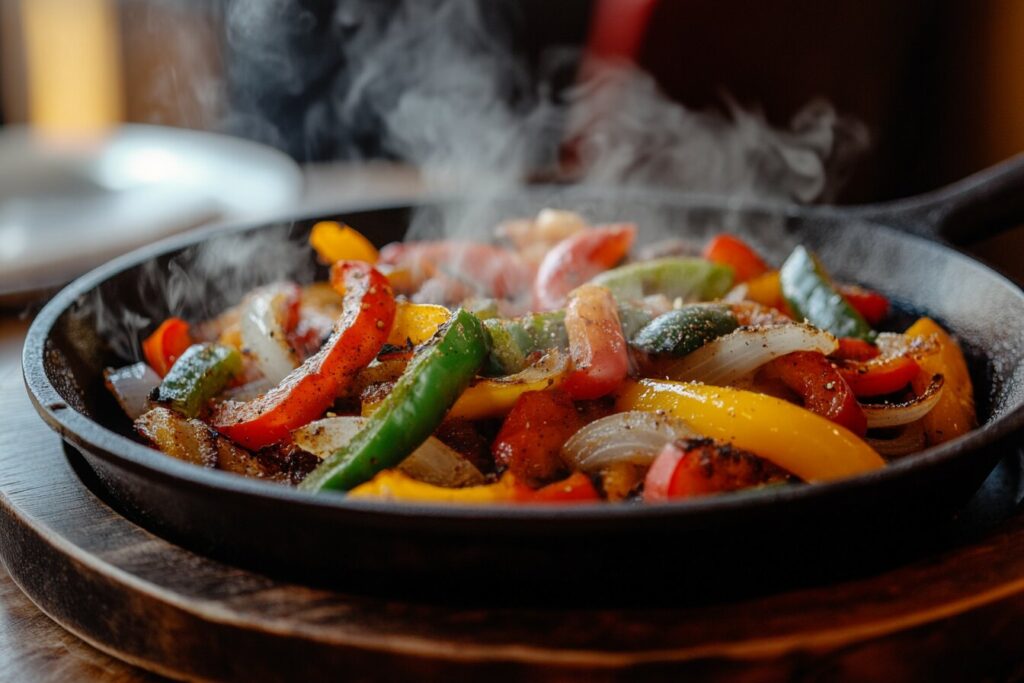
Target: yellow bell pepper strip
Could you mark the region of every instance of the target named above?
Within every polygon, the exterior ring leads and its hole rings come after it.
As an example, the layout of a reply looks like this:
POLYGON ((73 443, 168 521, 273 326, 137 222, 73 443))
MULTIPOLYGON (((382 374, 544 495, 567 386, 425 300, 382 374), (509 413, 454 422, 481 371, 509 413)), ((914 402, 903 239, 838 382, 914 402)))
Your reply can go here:
POLYGON ((508 414, 520 396, 529 391, 543 391, 560 385, 568 375, 569 369, 568 357, 564 352, 552 350, 533 365, 516 374, 497 378, 481 379, 466 389, 456 402, 448 416, 470 420, 498 417, 508 414))
POLYGON ((462 504, 524 503, 555 504, 596 502, 602 499, 586 474, 578 472, 561 481, 553 483, 535 490, 518 481, 512 473, 505 473, 497 483, 459 488, 446 488, 415 480, 398 470, 385 470, 369 481, 351 490, 348 494, 349 498, 396 500, 431 503, 462 504))
POLYGON ((938 352, 917 358, 921 371, 912 382, 913 389, 918 395, 926 389, 935 373, 943 375, 946 387, 937 405, 922 419, 928 444, 933 445, 950 440, 971 430, 977 425, 972 384, 964 356, 956 340, 931 319, 924 317, 914 323, 904 334, 911 339, 929 339, 938 345, 938 352))
POLYGON ((751 279, 745 283, 746 289, 745 299, 767 306, 781 310, 785 307, 781 288, 779 271, 773 270, 751 279))
POLYGON ((884 467, 884 461, 872 448, 845 428, 803 408, 774 397, 742 390, 691 383, 644 379, 638 382, 628 381, 618 395, 617 410, 663 411, 686 422, 698 433, 755 453, 808 482, 835 480, 884 467))
POLYGON ((443 306, 428 304, 419 304, 403 301, 397 302, 394 324, 387 340, 387 344, 394 346, 404 346, 409 342, 418 346, 433 337, 437 330, 451 318, 451 312, 443 306))
POLYGON ((347 260, 364 261, 374 265, 378 259, 378 251, 370 241, 359 232, 348 226, 332 221, 322 221, 315 224, 311 231, 309 239, 310 244, 325 263, 331 264, 338 261, 347 260))

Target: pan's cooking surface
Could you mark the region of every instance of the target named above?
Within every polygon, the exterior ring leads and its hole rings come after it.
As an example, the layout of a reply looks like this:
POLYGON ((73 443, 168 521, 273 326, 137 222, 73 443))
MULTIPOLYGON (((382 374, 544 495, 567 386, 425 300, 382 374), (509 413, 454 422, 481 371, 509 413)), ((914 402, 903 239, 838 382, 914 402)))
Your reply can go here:
MULTIPOLYGON (((161 320, 172 312, 195 318, 213 315, 238 297, 218 285, 216 269, 203 267, 204 255, 267 234, 302 245, 313 220, 219 232, 203 238, 202 253, 191 245, 198 237, 156 247, 111 264, 70 286, 41 313, 29 335, 25 357, 27 383, 46 418, 82 449, 102 481, 134 516, 189 545, 259 565, 319 578, 341 566, 356 573, 384 569, 436 573, 459 572, 483 562, 500 565, 496 571, 522 577, 535 567, 594 557, 594 541, 627 543, 633 556, 599 560, 607 571, 638 558, 663 558, 668 551, 654 541, 669 534, 719 561, 735 552, 724 538, 742 539, 748 548, 783 548, 784 536, 828 532, 840 537, 853 527, 877 529, 930 510, 949 510, 972 492, 1000 455, 1000 442, 1024 421, 1024 294, 1005 279, 957 252, 887 228, 826 211, 798 212, 791 209, 736 210, 712 201, 645 193, 573 195, 570 201, 543 190, 489 204, 471 219, 486 227, 511 216, 530 215, 543 206, 572 206, 594 221, 633 220, 641 226, 641 241, 676 233, 699 240, 723 228, 743 235, 770 260, 779 263, 797 242, 818 250, 838 279, 860 283, 882 291, 900 305, 933 314, 967 343, 983 426, 963 438, 854 480, 656 506, 503 507, 461 508, 363 502, 310 494, 191 466, 157 453, 123 436, 129 426, 102 386, 101 369, 129 361, 109 345, 109 313, 141 339, 147 322, 161 320), (180 293, 171 312, 167 299, 137 283, 175 270, 188 272, 195 287, 180 293)), ((336 215, 381 243, 401 238, 412 217, 408 206, 345 212, 336 215)), ((418 215, 417 228, 425 231, 460 212, 462 204, 431 205, 418 215)), ((318 275, 311 250, 301 248, 292 273, 301 281, 318 275)), ((260 284, 258 271, 245 287, 260 284)))

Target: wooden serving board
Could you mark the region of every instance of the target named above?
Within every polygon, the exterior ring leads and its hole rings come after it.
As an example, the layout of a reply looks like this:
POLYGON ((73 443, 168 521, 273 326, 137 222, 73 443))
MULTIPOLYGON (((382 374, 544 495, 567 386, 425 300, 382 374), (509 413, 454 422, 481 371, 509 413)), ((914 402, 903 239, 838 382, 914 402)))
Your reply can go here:
MULTIPOLYGON (((1020 680, 1024 675, 1024 515, 1020 510, 1020 456, 1007 458, 988 481, 951 537, 967 540, 876 575, 725 603, 668 608, 558 609, 422 604, 314 589, 278 581, 200 557, 159 538, 119 516, 83 483, 58 439, 34 413, 15 373, 0 377, 0 554, 11 576, 39 608, 67 630, 117 658, 173 678, 209 680, 546 680, 695 679, 716 681, 833 680, 1020 680)), ((609 591, 628 591, 630 582, 643 579, 642 568, 609 591)))

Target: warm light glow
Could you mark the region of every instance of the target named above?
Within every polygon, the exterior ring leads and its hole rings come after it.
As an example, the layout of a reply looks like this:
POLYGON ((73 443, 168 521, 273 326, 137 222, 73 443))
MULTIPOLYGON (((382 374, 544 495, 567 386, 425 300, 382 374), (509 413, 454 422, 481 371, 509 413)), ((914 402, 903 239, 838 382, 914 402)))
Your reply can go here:
POLYGON ((122 119, 122 95, 119 38, 115 9, 111 0, 21 0, 21 10, 28 79, 29 122, 45 134, 66 137, 88 136, 104 130, 122 119))

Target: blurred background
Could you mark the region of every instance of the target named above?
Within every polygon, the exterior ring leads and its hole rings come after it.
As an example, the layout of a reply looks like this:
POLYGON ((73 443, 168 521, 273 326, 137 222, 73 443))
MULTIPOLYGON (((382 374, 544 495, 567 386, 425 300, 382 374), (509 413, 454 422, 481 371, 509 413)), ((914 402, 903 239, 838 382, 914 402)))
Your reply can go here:
MULTIPOLYGON (((580 159, 608 152, 599 143, 631 129, 637 157, 665 141, 651 138, 652 127, 699 128, 724 144, 811 150, 823 164, 825 181, 783 193, 801 201, 869 202, 911 195, 942 185, 1024 150, 1024 3, 1017 0, 942 1, 698 0, 323 0, 0 0, 0 262, 9 274, 27 260, 40 223, 68 222, 66 236, 58 239, 74 253, 101 239, 88 232, 110 215, 111 230, 136 236, 111 240, 93 260, 149 239, 211 220, 331 205, 349 199, 413 194, 423 187, 423 167, 454 164, 448 154, 475 125, 484 132, 463 148, 478 154, 481 139, 502 139, 483 156, 494 166, 528 140, 529 154, 519 154, 509 174, 534 179, 573 176, 580 159), (638 64, 651 78, 640 85, 657 90, 657 102, 636 99, 633 85, 578 92, 591 60, 638 64), (572 117, 583 101, 618 123, 595 137, 593 115, 582 125, 572 117), (221 134, 228 138, 180 137, 160 130, 123 128, 128 123, 221 134), (736 142, 721 126, 751 123, 761 143, 736 142), (831 103, 808 114, 808 102, 831 103), (269 147, 231 146, 231 140, 269 147), (503 135, 513 127, 525 135, 503 135)), ((1020 274, 1020 230, 980 246, 981 254, 1020 274)), ((20 282, 45 284, 40 268, 59 280, 83 263, 41 261, 19 272, 20 282)), ((657 179, 679 189, 730 191, 731 178, 708 188, 678 170, 657 179)), ((691 155, 694 148, 680 133, 668 142, 691 155)), ((621 170, 587 177, 618 181, 626 177, 621 170)))

